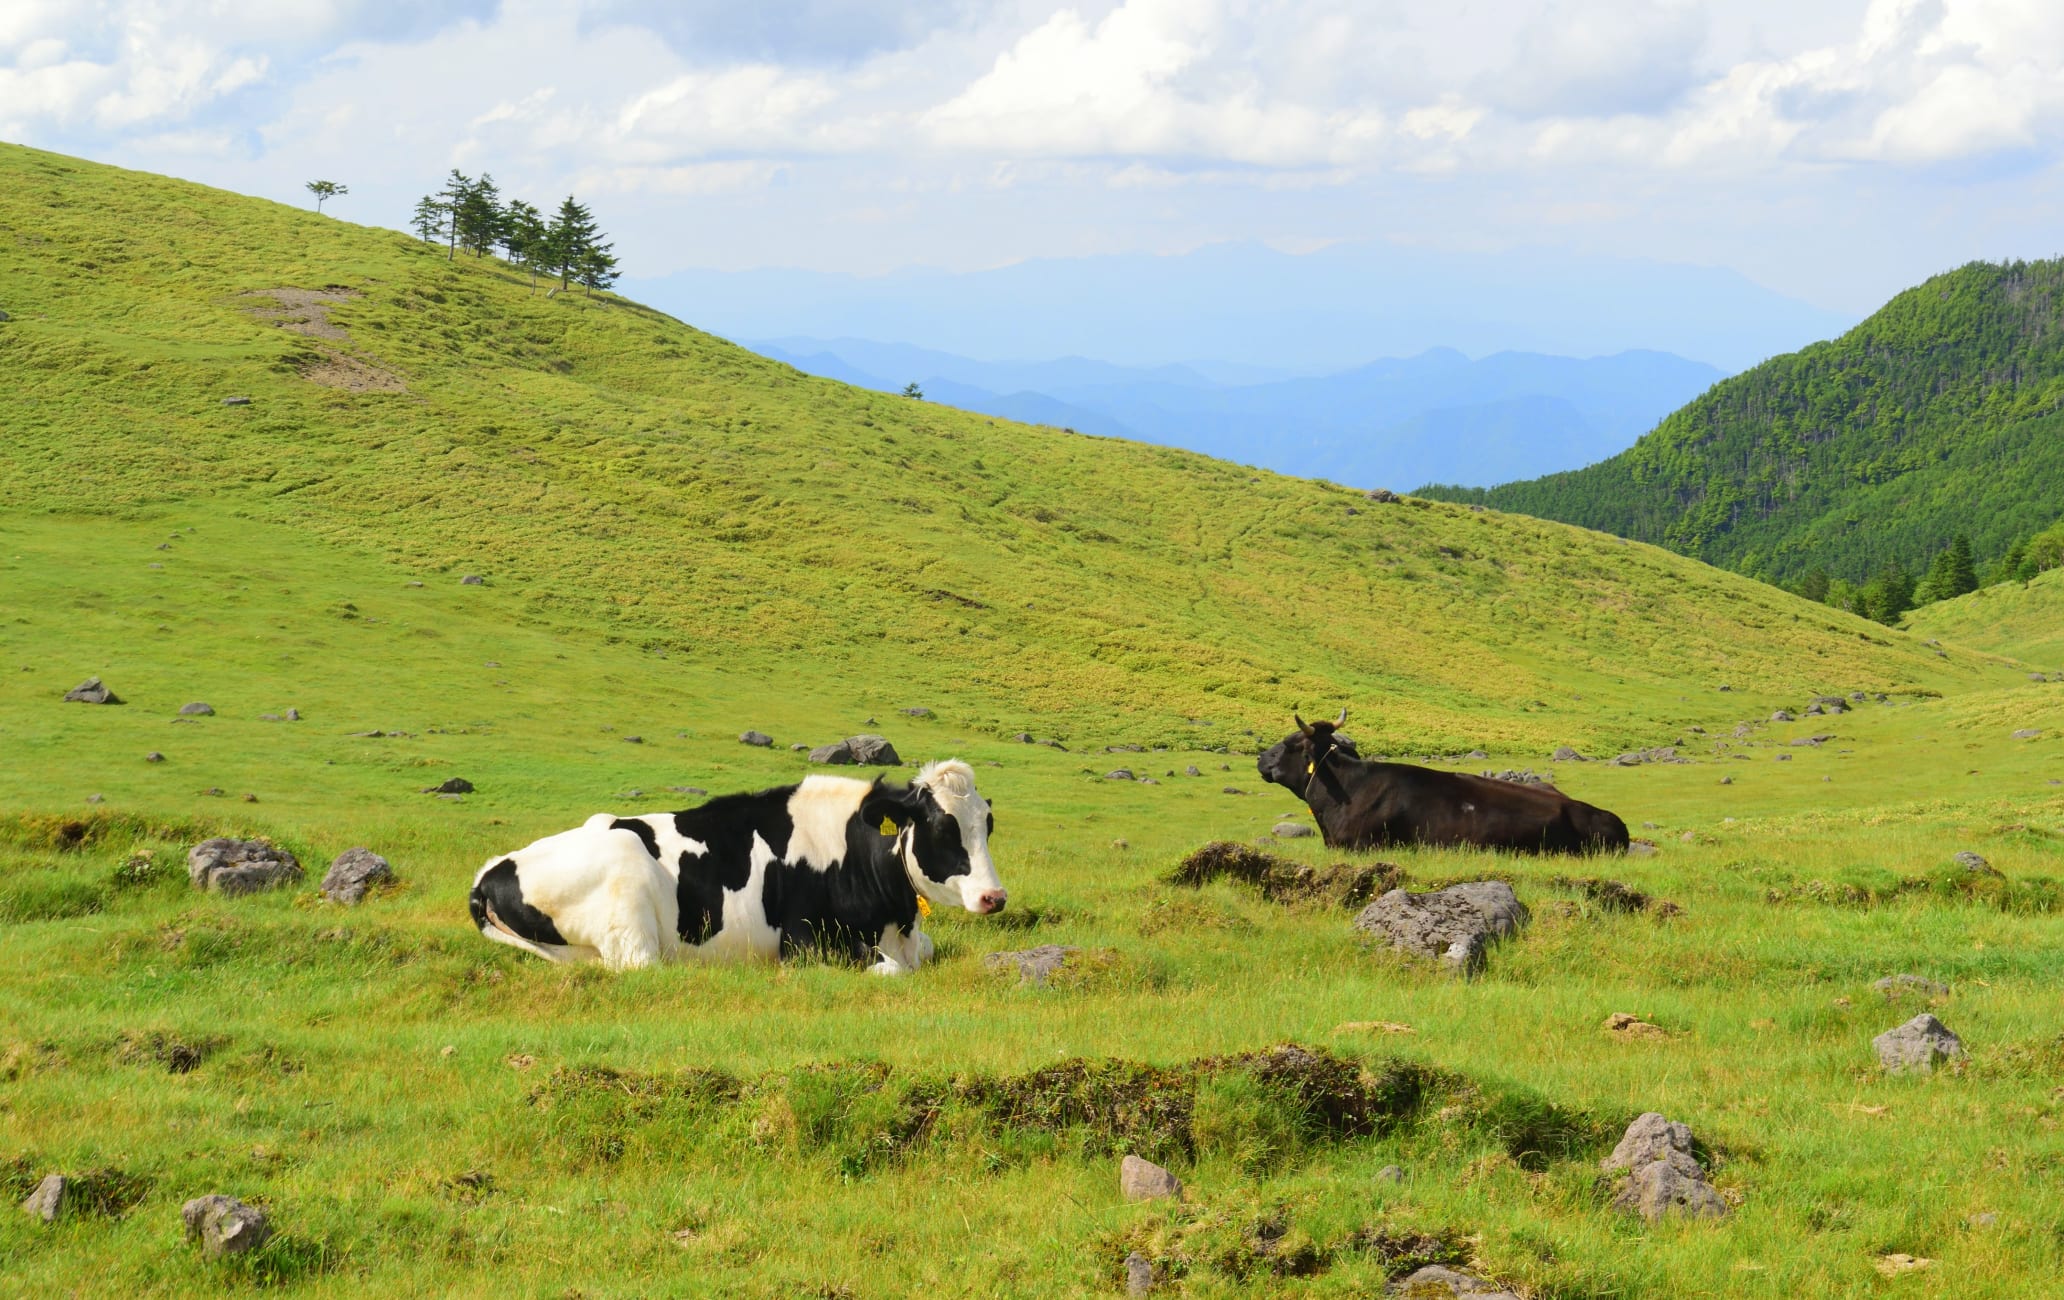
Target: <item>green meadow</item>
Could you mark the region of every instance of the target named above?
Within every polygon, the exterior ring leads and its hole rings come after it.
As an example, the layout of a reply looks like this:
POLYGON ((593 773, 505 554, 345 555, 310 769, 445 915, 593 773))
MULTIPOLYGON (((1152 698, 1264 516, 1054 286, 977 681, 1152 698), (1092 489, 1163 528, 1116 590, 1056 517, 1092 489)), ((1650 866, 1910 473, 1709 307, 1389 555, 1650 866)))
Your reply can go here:
POLYGON ((1548 522, 1283 478, 1174 451, 1025 427, 810 379, 615 297, 547 296, 510 268, 249 199, 21 149, 0 148, 0 366, 9 386, 0 465, 0 1167, 17 1200, 47 1171, 77 1175, 80 1202, 55 1226, 0 1213, 0 1266, 21 1293, 855 1297, 1121 1294, 1127 1253, 1155 1258, 1167 1294, 1369 1296, 1421 1261, 1464 1265, 1526 1296, 2028 1296, 2064 1267, 2064 1026, 2054 990, 2064 951, 2064 682, 2044 682, 2064 620, 1981 591, 1887 629, 1656 549, 1548 522), (932 916, 936 961, 900 981, 824 964, 605 973, 549 965, 479 939, 464 911, 470 876, 491 856, 604 810, 649 811, 799 778, 803 744, 884 733, 907 760, 966 757, 995 806, 1005 914, 932 916), (1531 768, 1627 819, 1644 851, 1575 862, 1408 850, 1348 855, 1269 832, 1302 808, 1255 775, 1252 755, 1306 716, 1345 706, 1361 747, 1473 770, 1531 768), (1412 889, 1492 875, 1513 882, 1533 921, 1465 983, 1358 943, 1347 908, 1168 878, 1206 842, 1258 840, 1296 864, 1392 862, 1412 889), (1611 1211, 1597 1162, 1644 1110, 1690 1124, 1731 1217, 1647 1226, 1611 1211), (310 868, 303 887, 238 899, 193 892, 184 850, 218 833, 270 836, 310 868), (278 1234, 254 1256, 211 1263, 181 1239, 180 1203, 216 1191, 267 1207, 278 1234), (1963 1036, 1969 1059, 1926 1078, 1884 1077, 1869 1040, 1926 1008, 1963 1036), (401 880, 353 910, 323 903, 314 884, 333 855, 363 844, 390 858, 401 880), (1128 1150, 1162 1159, 1187 1185, 1181 1204, 1124 1202, 1116 1165, 1128 1150), (1053 984, 1026 988, 982 958, 1050 942, 1084 950, 1053 984), (1951 986, 1940 1000, 1888 1002, 1872 981, 1907 971, 1951 986), (1868 694, 1851 713, 1768 722, 1831 692, 1868 694), (322 321, 282 320, 281 289, 327 291, 322 321), (1309 1049, 1320 1070, 1285 1082, 1268 1064, 1283 1043, 1309 1049), (1615 911, 1581 881, 1604 877, 1656 904, 1615 911), (1665 744, 1690 761, 1614 766, 1612 754, 1665 744), (125 703, 63 703, 92 674, 125 703), (1602 1026, 1624 1011, 1662 1032, 1625 1038, 1602 1026), (477 787, 459 800, 422 792, 454 775, 477 787), (1932 1261, 1888 1278, 1889 1254, 1932 1261))

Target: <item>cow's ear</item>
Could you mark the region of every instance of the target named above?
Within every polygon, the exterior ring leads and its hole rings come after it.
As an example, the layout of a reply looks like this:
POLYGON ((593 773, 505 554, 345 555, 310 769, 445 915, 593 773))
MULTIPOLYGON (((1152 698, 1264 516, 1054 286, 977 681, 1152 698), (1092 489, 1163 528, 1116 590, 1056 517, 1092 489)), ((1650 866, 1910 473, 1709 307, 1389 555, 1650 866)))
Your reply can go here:
POLYGON ((918 805, 914 790, 889 788, 878 780, 863 801, 860 811, 862 821, 881 830, 884 835, 893 835, 914 820, 918 805))

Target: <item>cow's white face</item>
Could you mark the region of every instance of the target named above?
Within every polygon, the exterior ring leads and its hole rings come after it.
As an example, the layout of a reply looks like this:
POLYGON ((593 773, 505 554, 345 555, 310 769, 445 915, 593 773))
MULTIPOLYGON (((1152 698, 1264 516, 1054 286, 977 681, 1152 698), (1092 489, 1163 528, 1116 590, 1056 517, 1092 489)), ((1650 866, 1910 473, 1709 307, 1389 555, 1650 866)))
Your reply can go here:
POLYGON ((902 846, 913 884, 929 902, 981 914, 1000 912, 1008 899, 990 855, 988 841, 994 825, 989 804, 975 791, 973 770, 963 761, 950 760, 926 766, 912 784, 913 792, 924 792, 915 816, 902 835, 902 846))

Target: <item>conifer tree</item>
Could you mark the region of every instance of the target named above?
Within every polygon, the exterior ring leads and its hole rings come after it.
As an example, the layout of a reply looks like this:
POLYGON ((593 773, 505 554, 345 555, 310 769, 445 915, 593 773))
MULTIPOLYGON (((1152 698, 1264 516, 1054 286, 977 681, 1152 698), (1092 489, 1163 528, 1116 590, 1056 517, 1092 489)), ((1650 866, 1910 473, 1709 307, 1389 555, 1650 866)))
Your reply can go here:
POLYGON ((411 221, 411 228, 427 243, 434 243, 443 235, 449 209, 434 196, 425 196, 417 202, 411 221))
POLYGON ((478 258, 501 243, 504 216, 497 187, 488 173, 484 173, 479 179, 468 186, 454 213, 458 244, 469 248, 478 258))
POLYGON ((323 202, 332 197, 339 197, 349 194, 348 187, 342 184, 326 180, 314 180, 307 183, 306 188, 316 197, 316 212, 321 212, 323 202))
POLYGON ((445 189, 433 196, 445 209, 446 217, 447 259, 452 261, 459 241, 460 222, 459 215, 465 208, 474 186, 474 181, 454 168, 448 175, 445 189))
POLYGON ((1965 594, 1977 589, 1978 583, 1970 540, 1966 534, 1957 533, 1945 553, 1945 580, 1940 593, 1943 599, 1965 594))
POLYGON ((575 268, 576 277, 591 298, 594 290, 610 288, 618 278, 617 261, 613 254, 613 245, 606 243, 594 243, 581 253, 575 268))
POLYGON ((561 290, 567 288, 580 269, 590 249, 601 246, 600 232, 589 209, 569 194, 552 220, 548 234, 548 254, 546 265, 559 273, 561 290))
POLYGON ((520 199, 511 201, 504 211, 502 239, 512 261, 530 272, 533 293, 539 271, 547 265, 550 257, 547 224, 537 208, 520 199))

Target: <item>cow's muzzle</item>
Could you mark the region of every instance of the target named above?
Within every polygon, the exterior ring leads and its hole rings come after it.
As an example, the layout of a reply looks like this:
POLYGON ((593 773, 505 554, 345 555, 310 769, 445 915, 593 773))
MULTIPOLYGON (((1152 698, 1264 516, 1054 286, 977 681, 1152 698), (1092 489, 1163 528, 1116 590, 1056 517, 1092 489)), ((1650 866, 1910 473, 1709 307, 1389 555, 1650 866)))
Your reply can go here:
POLYGON ((1004 910, 1007 899, 1007 891, 1000 889, 981 892, 975 901, 976 905, 971 910, 981 914, 994 914, 1004 910))

